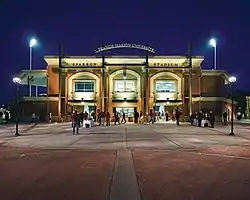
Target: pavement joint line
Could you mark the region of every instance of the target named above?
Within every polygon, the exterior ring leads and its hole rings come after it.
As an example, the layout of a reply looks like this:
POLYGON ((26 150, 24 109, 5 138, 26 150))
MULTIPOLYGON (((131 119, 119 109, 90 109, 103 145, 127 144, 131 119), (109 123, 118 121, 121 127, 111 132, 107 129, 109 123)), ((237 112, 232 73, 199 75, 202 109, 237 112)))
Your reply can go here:
POLYGON ((130 151, 126 149, 121 150, 117 152, 117 157, 115 165, 114 175, 113 177, 110 195, 110 200, 130 200, 128 199, 135 200, 141 200, 141 194, 138 183, 132 157, 131 151, 130 151))
POLYGON ((178 147, 182 149, 182 146, 170 139, 164 135, 162 135, 163 137, 164 138, 168 141, 174 144, 178 147))
POLYGON ((82 136, 80 137, 74 141, 70 143, 67 145, 66 144, 66 148, 67 148, 71 146, 84 138, 83 135, 73 135, 72 133, 72 137, 77 136, 82 136))
POLYGON ((137 185, 140 193, 140 199, 143 200, 143 195, 141 187, 140 188, 138 173, 137 175, 135 168, 136 170, 135 162, 133 161, 135 161, 132 151, 130 151, 131 157, 132 158, 132 162, 135 174, 136 178, 137 185))
POLYGON ((111 195, 113 182, 114 180, 115 168, 117 160, 118 152, 117 154, 117 150, 115 153, 115 157, 112 168, 112 172, 111 175, 112 173, 111 180, 109 186, 109 199, 111 199, 111 195))
POLYGON ((163 148, 146 148, 148 147, 143 148, 139 147, 141 148, 136 147, 138 148, 131 148, 131 151, 159 151, 172 152, 181 151, 185 151, 190 152, 188 151, 193 152, 202 150, 204 149, 199 149, 191 148, 193 149, 189 148, 191 149, 185 148, 179 148, 173 149, 167 148, 169 149, 163 148))
MULTIPOLYGON (((229 136, 228 135, 229 132, 225 132, 221 131, 216 128, 212 128, 208 127, 207 131, 208 129, 209 131, 217 133, 216 135, 215 133, 215 137, 217 135, 225 136, 229 136)), ((243 139, 250 140, 250 139, 246 137, 240 136, 237 134, 235 134, 234 137, 242 138, 243 139)), ((203 128, 201 127, 195 127, 198 128, 203 128)))
POLYGON ((128 149, 128 141, 127 132, 127 128, 125 126, 125 148, 128 149))
POLYGON ((244 160, 250 160, 250 157, 239 156, 227 155, 220 154, 216 153, 209 153, 195 152, 189 152, 187 153, 196 154, 208 156, 213 156, 227 158, 241 159, 244 160))
MULTIPOLYGON (((218 135, 221 135, 228 136, 229 133, 226 133, 221 131, 217 129, 209 129, 212 131, 219 133, 218 135)), ((237 134, 236 134, 232 137, 236 137, 248 140, 250 140, 250 139, 246 137, 240 136, 237 134)))

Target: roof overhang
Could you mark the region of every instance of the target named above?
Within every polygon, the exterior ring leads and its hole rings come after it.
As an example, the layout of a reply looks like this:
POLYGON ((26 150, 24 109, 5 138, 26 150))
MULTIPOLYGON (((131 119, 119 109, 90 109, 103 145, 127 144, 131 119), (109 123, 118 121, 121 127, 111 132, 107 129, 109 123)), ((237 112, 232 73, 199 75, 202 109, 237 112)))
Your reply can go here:
POLYGON ((202 70, 202 75, 209 76, 220 76, 224 77, 225 83, 225 84, 229 84, 229 77, 230 77, 228 73, 224 70, 202 70))
POLYGON ((21 78, 21 82, 20 84, 24 85, 28 85, 28 82, 30 82, 30 85, 38 86, 42 87, 46 87, 47 85, 47 70, 22 70, 19 76, 20 80, 21 78), (27 80, 30 79, 30 81, 27 80))
MULTIPOLYGON (((149 55, 148 60, 149 67, 182 67, 187 65, 188 59, 184 56, 150 56, 149 55)), ((73 56, 71 57, 64 57, 62 60, 62 65, 65 66, 72 66, 70 67, 79 66, 85 67, 98 66, 102 66, 103 57, 89 56, 73 56)), ((106 66, 111 65, 115 65, 115 64, 119 65, 126 64, 126 65, 130 64, 145 65, 146 61, 146 57, 140 56, 108 56, 104 58, 105 64, 106 66)), ((45 56, 44 59, 46 61, 47 65, 52 66, 58 67, 59 63, 59 61, 58 56, 45 56)), ((192 63, 193 67, 200 67, 200 66, 204 59, 204 57, 200 56, 194 56, 192 59, 192 63)))

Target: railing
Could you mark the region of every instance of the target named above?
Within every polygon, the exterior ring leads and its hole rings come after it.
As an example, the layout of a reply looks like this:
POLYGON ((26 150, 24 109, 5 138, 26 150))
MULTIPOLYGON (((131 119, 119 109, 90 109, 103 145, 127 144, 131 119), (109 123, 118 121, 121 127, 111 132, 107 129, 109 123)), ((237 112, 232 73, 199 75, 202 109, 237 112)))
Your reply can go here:
POLYGON ((222 91, 223 92, 202 92, 201 95, 203 97, 221 97, 230 98, 230 94, 222 91))
POLYGON ((94 92, 74 92, 70 95, 69 96, 69 100, 94 100, 96 97, 96 93, 94 92))
POLYGON ((115 99, 125 99, 129 100, 136 99, 138 98, 138 94, 137 92, 123 91, 121 92, 117 91, 112 93, 112 98, 115 99))
POLYGON ((58 100, 58 95, 57 97, 55 96, 48 96, 50 97, 44 96, 26 96, 22 97, 22 100, 27 101, 41 101, 56 100, 54 101, 58 100))
POLYGON ((181 98, 180 94, 179 94, 175 92, 170 93, 172 92, 157 92, 153 94, 155 95, 154 96, 155 100, 168 100, 166 99, 170 100, 174 100, 179 99, 181 98))

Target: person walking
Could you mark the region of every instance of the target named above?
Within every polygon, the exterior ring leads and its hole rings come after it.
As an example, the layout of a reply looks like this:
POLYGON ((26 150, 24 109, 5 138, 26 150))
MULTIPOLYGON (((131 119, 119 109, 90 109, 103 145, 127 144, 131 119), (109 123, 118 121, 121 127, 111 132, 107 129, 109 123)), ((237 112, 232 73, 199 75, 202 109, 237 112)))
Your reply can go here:
POLYGON ((140 120, 139 118, 139 123, 143 123, 143 114, 141 110, 139 114, 140 120))
POLYGON ((111 113, 107 112, 106 119, 106 126, 110 126, 110 114, 111 113))
POLYGON ((215 121, 215 117, 212 111, 210 111, 209 116, 209 122, 211 126, 211 128, 214 128, 215 121))
POLYGON ((149 123, 148 121, 149 125, 151 121, 153 125, 154 123, 154 114, 152 109, 151 109, 149 114, 150 118, 149 123))
POLYGON ((80 116, 77 112, 76 110, 73 117, 73 136, 75 134, 79 134, 80 120, 80 116))
POLYGON ((137 110, 136 110, 134 114, 135 121, 133 122, 137 124, 138 124, 138 122, 139 114, 137 110))
POLYGON ((179 110, 177 106, 177 108, 175 112, 175 117, 177 126, 181 125, 180 124, 180 115, 181 115, 179 110))
POLYGON ((117 111, 114 113, 115 122, 114 125, 116 125, 116 123, 120 124, 119 115, 117 111))
POLYGON ((122 117, 121 123, 127 124, 126 123, 126 117, 125 112, 123 112, 122 117))
POLYGON ((195 117, 195 113, 192 113, 190 117, 190 123, 192 127, 194 124, 195 117))
POLYGON ((227 121, 228 116, 227 112, 224 112, 223 115, 223 121, 224 125, 227 125, 228 122, 227 121))
POLYGON ((201 110, 198 114, 198 127, 201 127, 202 123, 202 119, 204 118, 202 111, 201 110))
POLYGON ((165 120, 168 121, 169 121, 169 115, 168 111, 166 111, 165 116, 165 120))

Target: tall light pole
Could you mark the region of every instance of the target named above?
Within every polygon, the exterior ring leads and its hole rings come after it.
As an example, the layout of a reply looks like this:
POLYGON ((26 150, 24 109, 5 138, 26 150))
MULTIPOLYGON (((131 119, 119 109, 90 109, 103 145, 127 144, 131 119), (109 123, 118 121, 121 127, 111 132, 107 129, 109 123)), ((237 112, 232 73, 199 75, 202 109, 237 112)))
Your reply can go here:
MULTIPOLYGON (((32 38, 29 43, 29 54, 30 52, 29 57, 29 69, 32 70, 32 48, 37 44, 37 40, 34 38, 32 38)), ((31 96, 31 85, 29 85, 29 96, 31 96)))
POLYGON ((212 46, 214 50, 214 70, 218 69, 217 68, 217 42, 215 38, 211 38, 209 42, 210 46, 212 46))
POLYGON ((230 79, 229 80, 231 88, 231 129, 229 134, 227 135, 233 135, 231 136, 235 135, 234 132, 234 123, 233 125, 234 121, 234 100, 233 96, 234 92, 233 89, 233 85, 236 81, 236 77, 232 76, 228 78, 230 79))
POLYGON ((14 79, 13 77, 13 81, 16 85, 16 106, 14 107, 16 107, 15 111, 16 109, 16 115, 15 113, 16 117, 16 121, 15 119, 16 123, 16 127, 15 136, 20 136, 18 128, 19 124, 19 84, 21 83, 21 79, 17 77, 15 77, 14 79))

